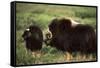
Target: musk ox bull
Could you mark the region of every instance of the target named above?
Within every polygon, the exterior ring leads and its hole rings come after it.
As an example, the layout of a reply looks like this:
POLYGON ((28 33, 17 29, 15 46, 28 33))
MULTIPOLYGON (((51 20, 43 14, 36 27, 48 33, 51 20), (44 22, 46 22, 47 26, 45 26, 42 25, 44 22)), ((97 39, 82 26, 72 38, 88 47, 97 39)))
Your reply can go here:
POLYGON ((42 48, 43 36, 41 29, 39 27, 32 25, 27 29, 25 30, 22 36, 24 39, 26 43, 26 48, 31 51, 33 52, 34 51, 40 50, 42 48))
POLYGON ((77 52, 86 53, 84 54, 89 53, 96 53, 97 48, 96 39, 96 35, 94 30, 93 27, 92 27, 89 25, 85 24, 81 24, 76 22, 71 19, 63 18, 57 19, 59 18, 56 18, 52 20, 49 26, 49 30, 50 30, 52 34, 52 38, 50 44, 50 46, 57 48, 57 49, 65 52, 66 51, 70 53, 75 52, 77 52))

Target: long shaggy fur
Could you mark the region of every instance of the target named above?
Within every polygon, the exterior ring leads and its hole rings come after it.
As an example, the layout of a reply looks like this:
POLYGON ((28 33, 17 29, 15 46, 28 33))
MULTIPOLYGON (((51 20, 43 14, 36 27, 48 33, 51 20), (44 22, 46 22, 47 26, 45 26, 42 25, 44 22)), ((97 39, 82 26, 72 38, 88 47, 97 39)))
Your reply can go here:
POLYGON ((75 22, 70 19, 63 18, 59 19, 56 18, 52 20, 49 26, 49 30, 50 30, 52 34, 52 38, 50 44, 50 46, 56 47, 57 49, 63 51, 67 51, 71 53, 71 52, 75 52, 90 53, 96 53, 97 48, 96 39, 96 35, 94 30, 92 26, 91 28, 91 26, 86 24, 82 24, 75 22))
POLYGON ((24 39, 26 43, 26 48, 29 50, 33 51, 40 50, 42 48, 43 36, 41 29, 39 27, 31 25, 28 29, 25 30, 22 36, 24 39))

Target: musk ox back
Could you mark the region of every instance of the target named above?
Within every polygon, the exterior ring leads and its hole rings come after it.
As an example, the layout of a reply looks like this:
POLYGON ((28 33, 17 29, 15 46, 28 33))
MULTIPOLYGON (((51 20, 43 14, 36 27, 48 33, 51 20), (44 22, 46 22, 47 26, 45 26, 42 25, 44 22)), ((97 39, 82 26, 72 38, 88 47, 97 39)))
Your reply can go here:
POLYGON ((50 44, 51 46, 55 47, 60 50, 65 51, 67 51, 71 53, 71 52, 75 52, 90 53, 96 53, 97 48, 96 41, 96 35, 94 30, 93 27, 92 27, 89 25, 85 24, 81 24, 74 21, 70 19, 63 18, 57 19, 58 18, 54 19, 53 19, 50 24, 49 26, 49 30, 50 30, 52 34, 52 38, 50 44))
POLYGON ((41 29, 39 27, 31 25, 28 29, 25 30, 22 36, 24 39, 26 43, 26 48, 29 50, 33 51, 40 50, 42 48, 43 36, 41 29))

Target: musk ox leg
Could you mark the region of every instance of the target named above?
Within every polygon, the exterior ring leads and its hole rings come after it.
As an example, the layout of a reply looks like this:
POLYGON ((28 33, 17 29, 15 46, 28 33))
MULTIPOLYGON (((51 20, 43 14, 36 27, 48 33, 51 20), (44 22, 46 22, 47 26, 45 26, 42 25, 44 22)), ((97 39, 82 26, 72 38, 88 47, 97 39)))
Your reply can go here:
POLYGON ((68 52, 65 52, 65 53, 64 57, 67 62, 71 62, 71 61, 73 58, 72 54, 68 52))
POLYGON ((40 51, 33 51, 32 54, 33 57, 36 58, 40 58, 42 54, 42 52, 40 51))
POLYGON ((74 60, 81 61, 85 61, 86 60, 87 56, 86 54, 82 54, 81 52, 77 52, 75 57, 74 60))

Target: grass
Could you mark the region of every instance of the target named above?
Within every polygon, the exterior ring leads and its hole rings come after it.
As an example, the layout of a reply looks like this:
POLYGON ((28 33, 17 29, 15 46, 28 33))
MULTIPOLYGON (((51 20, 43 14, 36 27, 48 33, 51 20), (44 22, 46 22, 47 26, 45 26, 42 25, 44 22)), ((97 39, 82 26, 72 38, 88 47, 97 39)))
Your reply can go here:
POLYGON ((82 23, 91 25, 95 30, 96 28, 96 8, 94 7, 87 7, 71 6, 61 6, 57 5, 59 6, 53 5, 47 5, 33 4, 17 3, 16 8, 17 6, 16 11, 16 63, 17 65, 21 65, 38 64, 53 63, 70 62, 87 61, 91 61, 96 60, 96 55, 92 54, 85 55, 83 56, 82 54, 78 53, 72 53, 73 57, 70 61, 67 61, 64 55, 66 54, 62 52, 57 50, 58 49, 52 48, 54 47, 46 46, 43 42, 43 48, 42 46, 41 52, 42 52, 40 57, 34 57, 30 51, 27 51, 26 47, 25 49, 25 43, 22 37, 22 34, 25 29, 30 25, 32 24, 36 25, 40 27, 44 33, 45 35, 45 31, 48 27, 48 25, 53 17, 62 17, 62 16, 66 17, 70 17, 76 21, 82 23), (89 57, 86 57, 87 56, 89 57))

